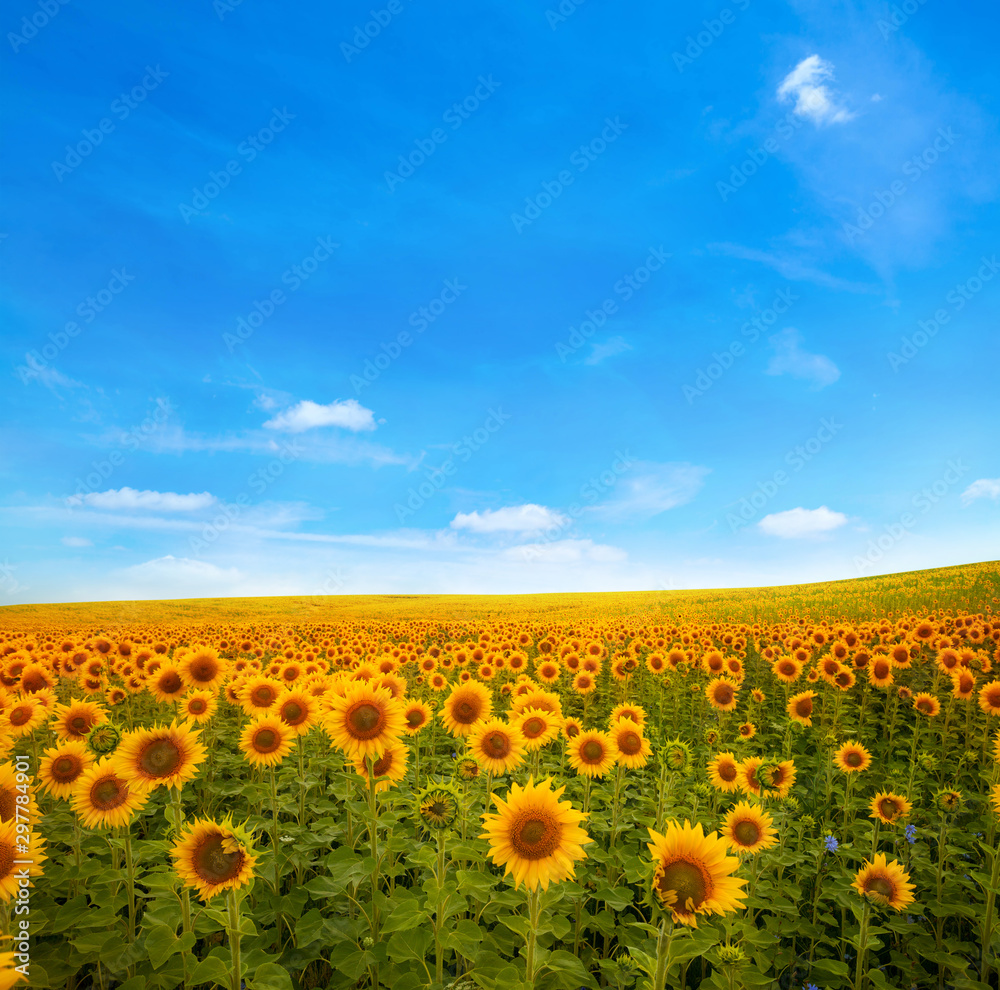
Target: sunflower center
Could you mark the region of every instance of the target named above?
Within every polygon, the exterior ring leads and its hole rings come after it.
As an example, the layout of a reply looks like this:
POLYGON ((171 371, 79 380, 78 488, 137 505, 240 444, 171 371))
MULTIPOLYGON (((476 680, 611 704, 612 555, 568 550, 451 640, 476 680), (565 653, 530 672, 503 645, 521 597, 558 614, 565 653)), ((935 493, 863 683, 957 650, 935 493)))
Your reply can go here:
POLYGON ((269 728, 262 728, 254 735, 252 743, 254 750, 259 753, 271 753, 278 749, 280 745, 280 737, 275 731, 269 728))
POLYGON ((372 768, 373 776, 377 778, 383 776, 387 775, 392 765, 392 755, 387 751, 381 758, 375 761, 372 768))
POLYGON ((591 763, 599 763, 605 751, 598 741, 591 740, 584 743, 580 751, 581 755, 586 762, 591 763))
POLYGON ((81 768, 79 760, 67 755, 64 755, 54 760, 51 766, 51 774, 54 779, 61 783, 67 783, 73 781, 79 774, 81 768))
POLYGON ((207 709, 207 703, 202 699, 194 699, 188 703, 188 711, 192 714, 196 715, 204 713, 207 709))
POLYGON ((260 706, 268 706, 274 701, 274 693, 271 688, 264 686, 260 686, 255 689, 252 694, 252 698, 255 703, 260 706))
POLYGON ((75 734, 85 734, 88 730, 89 727, 87 718, 81 714, 69 719, 68 726, 75 734))
POLYGON ((717 703, 725 705, 730 703, 733 699, 733 689, 727 685, 720 685, 716 687, 715 694, 715 699, 717 703))
POLYGON ((30 720, 33 710, 30 706, 18 706, 11 711, 9 718, 11 724, 15 726, 20 726, 25 724, 30 720))
POLYGON ((890 671, 890 667, 888 662, 879 660, 874 666, 874 672, 877 679, 885 679, 888 675, 890 671))
POLYGON ((722 764, 717 768, 717 772, 720 778, 727 782, 731 782, 737 779, 737 769, 735 765, 727 762, 722 764))
POLYGON ((756 823, 749 821, 741 821, 734 827, 733 832, 734 837, 740 845, 749 847, 754 845, 761 839, 761 832, 759 827, 756 823))
POLYGON ((709 894, 709 882, 703 870, 697 864, 684 860, 678 860, 662 867, 662 872, 656 883, 662 895, 672 891, 676 896, 676 906, 682 909, 695 910, 703 904, 709 894))
POLYGON ((9 843, 5 842, 0 845, 0 879, 4 879, 8 877, 12 868, 14 859, 14 851, 13 846, 9 843))
POLYGON ((796 714, 802 717, 807 717, 811 715, 813 709, 812 698, 805 698, 797 702, 796 707, 796 714))
POLYGON ((160 682, 160 688, 162 692, 167 694, 174 693, 180 690, 182 686, 182 682, 180 676, 175 671, 171 671, 164 675, 160 682))
POLYGON ((845 757, 845 762, 848 766, 857 767, 863 762, 861 754, 855 751, 851 751, 845 757))
POLYGON ((372 738, 377 735, 382 719, 382 713, 379 708, 368 702, 362 702, 351 709, 347 720, 354 736, 364 739, 372 738))
POLYGON ((866 884, 866 892, 879 894, 887 898, 891 898, 894 892, 894 888, 887 878, 880 876, 870 877, 866 884))
POLYGON ((243 853, 239 851, 226 853, 223 848, 223 838, 220 833, 209 837, 198 846, 193 857, 193 866, 200 879, 207 884, 217 885, 234 879, 239 875, 243 861, 243 853))
POLYGON ((495 732, 487 736, 485 741, 487 750, 494 756, 498 757, 506 755, 510 749, 509 739, 503 733, 495 732))
POLYGON ((540 718, 536 717, 532 717, 525 722, 522 730, 524 735, 530 738, 535 738, 544 733, 546 726, 544 721, 540 718))
POLYGON ((216 667, 209 659, 203 659, 195 662, 191 665, 190 670, 191 675, 195 680, 204 681, 210 681, 216 674, 216 667))
POLYGON ((642 748, 642 741, 640 737, 637 733, 630 731, 626 731, 619 736, 618 741, 619 748, 625 755, 634 755, 639 753, 642 748))
POLYGON ((538 860, 548 857, 558 848, 561 837, 561 829, 556 821, 537 812, 529 813, 514 824, 510 837, 511 844, 520 857, 530 860, 538 860))
POLYGON ((11 792, 4 790, 0 792, 0 822, 5 822, 14 818, 16 809, 15 797, 11 792))
POLYGON ((423 721, 423 713, 418 708, 409 712, 406 717, 407 724, 412 728, 415 728, 421 725, 423 721))
POLYGON ((128 792, 126 787, 114 778, 104 778, 96 783, 92 788, 90 794, 91 802, 98 810, 105 811, 115 808, 127 801, 128 792))
POLYGON ((282 710, 282 718, 288 723, 294 725, 304 720, 305 714, 304 708, 298 702, 290 701, 285 704, 282 710))
POLYGON ((478 716, 478 707, 468 700, 462 700, 455 705, 453 716, 455 721, 466 724, 476 721, 478 716))
POLYGON ((879 809, 884 818, 892 820, 898 815, 899 809, 895 801, 885 798, 879 804, 879 809))
POLYGON ((182 762, 182 755, 180 749, 172 739, 160 739, 154 741, 143 749, 138 761, 141 768, 150 776, 159 777, 167 776, 175 772, 182 762))
POLYGON ((986 692, 986 697, 990 706, 995 708, 1000 706, 1000 689, 993 688, 986 692))
POLYGON ((427 813, 436 818, 444 818, 448 812, 448 808, 445 802, 440 800, 434 800, 427 808, 427 813))

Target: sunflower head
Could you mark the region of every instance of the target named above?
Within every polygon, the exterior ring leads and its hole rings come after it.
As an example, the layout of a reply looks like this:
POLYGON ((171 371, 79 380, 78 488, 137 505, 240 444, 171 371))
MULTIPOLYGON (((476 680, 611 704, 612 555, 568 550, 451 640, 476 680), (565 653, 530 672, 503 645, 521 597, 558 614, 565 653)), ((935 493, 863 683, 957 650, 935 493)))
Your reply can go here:
POLYGON ((688 772, 692 765, 692 754, 690 745, 681 739, 677 738, 667 742, 659 753, 662 763, 672 772, 683 774, 688 772))
POLYGON ((423 789, 417 797, 417 813, 424 826, 430 830, 439 830, 450 828, 454 823, 458 814, 460 803, 458 792, 454 786, 449 784, 433 784, 423 789))
POLYGON ((960 791, 953 789, 940 789, 935 794, 934 799, 935 803, 940 810, 949 814, 957 812, 961 809, 963 802, 963 796, 960 791))
POLYGON ((466 781, 475 779, 480 776, 481 769, 476 760, 469 758, 463 758, 458 761, 456 768, 457 776, 461 779, 466 781))
POLYGON ((120 743, 122 736, 121 730, 113 723, 106 722, 92 727, 86 736, 86 744, 93 753, 99 757, 108 755, 114 751, 120 743))
POLYGON ((914 886, 909 881, 909 875, 896 860, 889 862, 884 854, 878 853, 859 870, 852 885, 857 892, 873 901, 900 911, 914 901, 913 892, 914 886))
POLYGON ((252 881, 255 861, 250 836, 245 827, 235 827, 228 816, 222 823, 206 819, 196 819, 184 829, 171 850, 177 872, 185 885, 196 890, 205 902, 223 891, 243 888, 252 881))

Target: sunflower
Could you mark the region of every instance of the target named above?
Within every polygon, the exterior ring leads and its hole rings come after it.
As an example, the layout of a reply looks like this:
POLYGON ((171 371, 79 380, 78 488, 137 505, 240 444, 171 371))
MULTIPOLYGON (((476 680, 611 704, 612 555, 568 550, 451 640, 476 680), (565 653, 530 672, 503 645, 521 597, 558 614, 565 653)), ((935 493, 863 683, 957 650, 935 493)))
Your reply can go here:
POLYGON ((72 795, 73 810, 87 828, 102 828, 127 826, 134 812, 143 807, 148 799, 148 791, 133 784, 114 769, 111 758, 105 758, 95 763, 77 778, 72 795))
POLYGON ((497 864, 505 867, 504 875, 512 874, 517 889, 523 882, 529 890, 547 889, 549 884, 574 877, 575 861, 587 858, 582 846, 592 841, 580 824, 586 817, 584 813, 576 811, 569 801, 559 801, 565 786, 552 791, 551 778, 535 784, 530 777, 526 786, 513 784, 505 801, 495 794, 493 800, 498 810, 497 814, 487 813, 483 815, 486 831, 479 837, 490 839, 489 857, 497 864))
POLYGON ((731 792, 739 789, 739 763, 732 752, 723 752, 715 755, 708 764, 707 768, 709 780, 713 787, 722 792, 731 792))
POLYGON ((283 691, 283 687, 280 683, 265 675, 257 675, 246 681, 240 694, 241 705, 246 714, 255 717, 269 711, 281 695, 283 691))
POLYGON ((218 707, 217 694, 207 690, 196 690, 185 696, 180 703, 180 710, 183 716, 198 724, 206 722, 212 718, 216 712, 218 707))
POLYGON ((393 698, 387 688, 372 688, 365 680, 351 683, 343 696, 335 696, 332 700, 332 708, 325 721, 326 728, 333 744, 342 749, 349 758, 375 756, 380 757, 387 747, 401 736, 404 727, 403 706, 401 702, 393 698))
POLYGON ((950 813, 957 812, 961 807, 963 803, 963 796, 960 791, 948 788, 944 788, 937 791, 934 796, 934 801, 941 810, 950 813))
POLYGON ((18 826, 12 821, 0 823, 0 900, 7 904, 14 898, 18 898, 23 876, 40 876, 43 872, 41 863, 47 859, 44 849, 45 839, 33 832, 18 832, 18 826))
POLYGON ((746 802, 740 802, 728 812, 724 819, 720 833, 734 852, 742 854, 754 854, 764 849, 772 847, 777 841, 777 831, 773 827, 773 819, 757 804, 746 802))
POLYGON ((758 776, 762 783, 767 783, 770 788, 776 791, 779 797, 784 798, 788 796, 797 776, 797 771, 792 760, 787 760, 768 764, 758 770, 758 776))
POLYGON ((525 740, 518 728, 494 717, 475 726, 467 738, 468 752, 486 771, 496 776, 512 772, 522 763, 525 746, 525 740))
POLYGON ((354 761, 355 770, 366 782, 370 781, 368 762, 373 761, 372 771, 376 781, 375 792, 383 792, 405 778, 409 750, 401 741, 393 741, 386 748, 382 755, 378 757, 357 757, 354 761))
POLYGON ((528 708, 515 715, 513 719, 513 723, 521 734, 525 750, 532 752, 541 748, 553 740, 559 732, 559 720, 550 712, 540 709, 528 708))
POLYGON ((583 731, 581 722, 575 718, 566 718, 563 720, 562 731, 563 735, 566 740, 570 740, 577 736, 583 731))
POLYGON ((597 685, 593 675, 585 671, 581 671, 574 676, 572 683, 573 690, 581 695, 587 695, 591 693, 595 690, 597 685))
POLYGON ((187 687, 179 671, 178 663, 164 663, 153 675, 147 683, 149 689, 158 702, 163 703, 178 700, 186 692, 187 687))
POLYGON ((539 665, 536 671, 536 675, 543 683, 550 684, 557 682, 560 677, 562 668, 558 662, 552 659, 547 659, 539 665))
POLYGON ((450 827, 456 820, 459 810, 460 803, 458 793, 452 785, 444 784, 432 784, 420 793, 417 800, 417 808, 418 814, 425 827, 431 830, 440 830, 450 827))
POLYGON ((207 901, 223 891, 237 890, 251 883, 256 859, 250 845, 250 839, 242 830, 233 828, 231 818, 219 823, 206 819, 197 819, 185 827, 170 852, 175 862, 175 870, 185 885, 196 890, 203 901, 207 901))
POLYGON ((903 797, 894 793, 882 791, 876 794, 870 804, 871 813, 870 817, 877 819, 885 824, 894 824, 900 819, 908 816, 911 810, 911 804, 903 797))
POLYGON ((306 735, 312 728, 316 722, 319 710, 317 699, 307 691, 301 688, 293 688, 285 691, 279 698, 272 711, 292 732, 296 736, 306 735))
POLYGON ((916 694, 913 700, 913 707, 919 713, 927 717, 934 717, 940 713, 940 703, 934 696, 924 692, 916 694))
POLYGON ((489 689, 478 683, 470 681, 463 684, 455 685, 444 703, 441 718, 449 732, 454 736, 468 736, 476 722, 488 719, 492 712, 492 698, 489 689))
POLYGON ((22 980, 26 982, 30 979, 25 972, 17 969, 18 962, 16 953, 11 951, 0 952, 0 990, 10 990, 22 980))
POLYGON ((888 688, 894 681, 893 665, 889 657, 884 654, 875 654, 871 659, 866 669, 868 678, 872 686, 881 689, 888 688))
POLYGON ((725 677, 716 677, 711 680, 705 689, 706 696, 713 707, 720 711, 731 711, 736 708, 739 689, 738 685, 725 677))
POLYGON ((248 762, 256 766, 277 766, 291 750, 295 735, 292 729, 274 714, 265 714, 251 721, 244 729, 240 737, 239 746, 248 762))
POLYGON ((42 789, 49 792, 56 798, 68 800, 72 793, 74 785, 81 774, 93 765, 94 759, 84 742, 72 740, 52 748, 45 749, 39 767, 39 774, 42 789))
POLYGON ((787 713, 790 719, 804 726, 808 727, 812 725, 812 715, 814 711, 813 699, 817 696, 816 692, 805 691, 793 695, 787 702, 787 713))
POLYGON ((748 721, 738 726, 738 731, 741 738, 745 740, 749 740, 754 738, 756 734, 756 727, 753 722, 748 721))
POLYGON ((207 646, 200 646, 183 656, 178 665, 179 674, 189 688, 202 689, 216 692, 227 674, 228 663, 220 658, 216 650, 207 646))
POLYGON ((914 886, 909 881, 909 875, 897 861, 887 862, 885 854, 879 853, 870 861, 866 860, 864 866, 857 873, 854 881, 851 886, 862 895, 867 895, 878 903, 900 911, 914 901, 913 892, 914 886))
POLYGON ((593 778, 605 776, 616 763, 616 751, 609 733, 597 731, 582 732, 570 739, 566 750, 570 765, 578 774, 593 778))
POLYGON ((953 696, 962 700, 970 700, 974 691, 976 683, 975 675, 970 671, 963 668, 952 673, 950 677, 953 686, 952 691, 953 696))
POLYGON ((772 664, 772 671, 777 678, 785 683, 791 684, 801 675, 803 664, 793 657, 779 657, 772 664))
POLYGON ((417 700, 411 700, 406 705, 403 712, 404 722, 404 730, 407 735, 416 735, 429 723, 433 711, 427 703, 417 700))
POLYGON ((979 691, 978 698, 978 703, 982 711, 990 716, 996 716, 1000 715, 1000 680, 994 680, 982 686, 979 691))
POLYGON ((648 715, 645 709, 641 705, 625 703, 615 706, 611 711, 609 718, 609 725, 614 723, 623 718, 630 720, 641 728, 645 726, 647 721, 648 715))
POLYGON ((137 787, 152 789, 162 786, 179 787, 197 775, 199 763, 205 758, 206 748, 199 740, 199 732, 191 726, 175 719, 170 726, 155 726, 149 729, 137 729, 126 734, 115 752, 112 765, 115 770, 137 787))
POLYGON ((458 760, 456 769, 457 775, 463 780, 467 781, 476 779, 480 776, 481 768, 479 764, 472 758, 466 757, 458 760))
POLYGON ((615 722, 609 730, 618 763, 630 769, 640 768, 646 765, 651 751, 649 740, 643 735, 642 730, 636 723, 626 718, 615 722))
POLYGON ((0 731, 5 730, 6 734, 14 738, 21 738, 31 734, 43 721, 46 713, 44 708, 33 697, 29 696, 18 701, 10 707, 3 710, 0 720, 0 731))
POLYGON ((763 790, 762 783, 757 776, 758 769, 764 765, 764 758, 751 756, 738 763, 738 774, 739 786, 746 794, 761 797, 763 790))
POLYGON ((727 841, 715 832, 705 836, 700 823, 693 826, 686 820, 683 825, 669 822, 665 835, 648 828, 652 842, 647 844, 654 863, 652 886, 661 904, 671 910, 674 922, 697 927, 697 915, 729 912, 740 908, 745 894, 741 889, 747 881, 732 875, 739 866, 739 859, 728 855, 727 841))
POLYGON ((116 750, 122 739, 122 732, 114 723, 107 721, 93 728, 87 735, 86 744, 90 751, 98 757, 107 756, 116 750))
POLYGON ((848 741, 841 746, 834 755, 834 762, 838 769, 845 773, 860 772, 868 768, 871 762, 871 753, 862 745, 854 741, 848 741))

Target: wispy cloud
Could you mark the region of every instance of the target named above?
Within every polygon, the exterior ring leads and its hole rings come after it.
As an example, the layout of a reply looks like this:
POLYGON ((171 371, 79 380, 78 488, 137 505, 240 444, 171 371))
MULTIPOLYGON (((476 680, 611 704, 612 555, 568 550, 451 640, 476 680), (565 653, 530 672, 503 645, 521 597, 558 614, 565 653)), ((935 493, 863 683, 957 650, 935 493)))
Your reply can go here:
POLYGON ((768 375, 790 374, 794 377, 810 381, 816 389, 822 388, 838 380, 841 374, 834 362, 824 355, 810 353, 801 348, 801 335, 796 328, 788 328, 770 337, 769 341, 774 352, 766 371, 768 375))
POLYGON ((557 564, 590 562, 595 563, 608 563, 619 562, 627 559, 627 553, 622 549, 609 545, 596 543, 589 539, 566 539, 545 543, 524 544, 509 548, 502 552, 501 557, 510 560, 537 563, 557 564))
POLYGON ((606 342, 594 343, 590 354, 583 362, 588 365, 597 365, 607 358, 632 350, 631 345, 627 343, 622 336, 610 337, 606 342))
POLYGON ((855 116, 841 105, 825 81, 834 79, 833 65, 815 54, 801 60, 778 86, 777 97, 784 102, 795 100, 794 113, 811 120, 817 125, 847 122, 855 116))
POLYGON ((847 516, 842 513, 831 510, 825 505, 815 509, 807 509, 800 507, 777 513, 770 514, 762 518, 758 524, 759 529, 766 534, 787 539, 806 538, 829 532, 842 526, 848 522, 847 516))
POLYGON ((691 501, 702 487, 710 468, 684 463, 658 463, 635 461, 626 473, 618 478, 612 495, 599 505, 594 506, 589 512, 615 521, 633 519, 649 519, 661 513, 691 501))
POLYGON ((147 510, 165 512, 186 512, 199 510, 213 505, 217 499, 208 492, 184 494, 146 490, 139 491, 128 487, 72 496, 66 499, 67 504, 73 506, 85 505, 93 508, 116 511, 147 510))
POLYGON ((469 513, 459 513, 450 523, 451 529, 463 529, 478 533, 517 532, 521 533, 540 532, 552 526, 563 527, 569 520, 562 513, 544 506, 531 503, 494 510, 476 511, 469 513))
POLYGON ((71 536, 66 536, 61 539, 62 544, 68 547, 78 548, 89 547, 93 545, 92 541, 86 538, 71 536))
POLYGON ((707 245, 708 249, 728 256, 764 264, 791 281, 806 281, 832 289, 856 293, 875 294, 882 291, 878 286, 846 280, 825 272, 802 261, 801 258, 764 251, 729 242, 714 242, 707 245))
POLYGON ((370 431, 377 428, 372 410, 365 408, 356 399, 334 400, 325 406, 309 400, 301 401, 289 409, 266 421, 263 426, 268 429, 292 433, 299 433, 311 429, 328 426, 337 426, 353 431, 370 431))
POLYGON ((995 501, 1000 499, 1000 478, 994 479, 978 479, 968 486, 962 493, 961 498, 963 505, 968 505, 973 501, 982 498, 988 498, 995 501))

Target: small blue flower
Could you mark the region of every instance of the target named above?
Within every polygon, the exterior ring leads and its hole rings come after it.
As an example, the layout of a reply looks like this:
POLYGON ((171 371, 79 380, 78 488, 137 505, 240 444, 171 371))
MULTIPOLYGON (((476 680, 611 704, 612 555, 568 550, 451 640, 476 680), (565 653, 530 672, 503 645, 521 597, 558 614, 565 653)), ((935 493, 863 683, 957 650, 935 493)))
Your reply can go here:
POLYGON ((806 983, 804 986, 804 990, 819 990, 818 986, 812 983, 806 983))
POLYGON ((906 826, 905 831, 905 837, 910 844, 915 844, 916 840, 916 834, 917 830, 915 826, 911 824, 906 826))
POLYGON ((826 852, 836 852, 839 846, 838 840, 831 834, 824 837, 824 844, 826 852))

